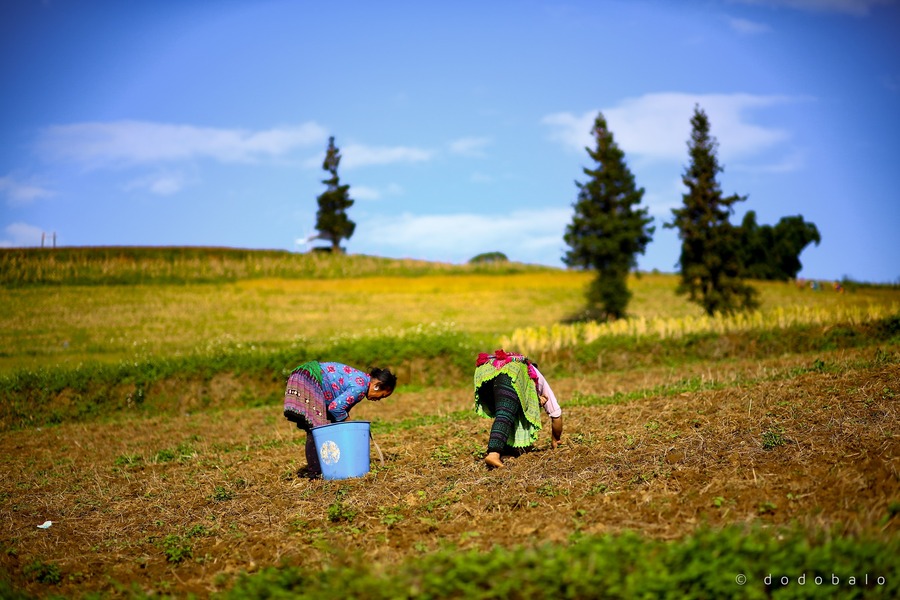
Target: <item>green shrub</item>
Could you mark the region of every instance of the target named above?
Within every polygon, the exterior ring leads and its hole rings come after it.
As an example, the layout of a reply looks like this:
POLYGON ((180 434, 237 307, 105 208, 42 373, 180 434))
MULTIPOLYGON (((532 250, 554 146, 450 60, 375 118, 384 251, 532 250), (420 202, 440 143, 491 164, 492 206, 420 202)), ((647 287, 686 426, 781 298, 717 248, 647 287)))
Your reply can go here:
POLYGON ((7 600, 33 600, 33 597, 20 590, 15 589, 11 583, 3 578, 3 575, 0 575, 0 598, 7 600))
POLYGON ((504 253, 497 251, 493 252, 488 252, 479 254, 471 258, 468 262, 470 264, 480 264, 500 262, 507 262, 508 258, 504 253))
POLYGON ((211 499, 216 502, 223 502, 231 500, 235 497, 235 493, 233 491, 229 490, 222 486, 216 486, 212 495, 211 494, 211 499))

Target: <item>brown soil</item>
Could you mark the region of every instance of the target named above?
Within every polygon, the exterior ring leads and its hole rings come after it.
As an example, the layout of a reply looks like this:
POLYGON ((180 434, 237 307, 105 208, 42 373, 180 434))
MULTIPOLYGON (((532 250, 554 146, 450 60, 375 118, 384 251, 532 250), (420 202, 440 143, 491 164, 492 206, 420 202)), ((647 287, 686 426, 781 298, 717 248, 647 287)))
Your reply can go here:
POLYGON ((896 351, 886 360, 873 360, 873 349, 834 354, 701 364, 677 370, 660 368, 609 374, 599 372, 551 382, 565 410, 564 445, 551 451, 546 433, 532 451, 504 458, 505 469, 487 470, 482 462, 490 421, 457 414, 471 407, 471 392, 466 386, 396 394, 382 403, 367 403, 353 410, 353 419, 377 421, 374 433, 385 464, 373 449, 372 472, 362 478, 334 482, 302 478, 304 435, 282 418, 279 406, 183 415, 105 424, 77 424, 5 433, 0 441, 0 567, 15 587, 39 596, 58 594, 74 598, 92 590, 113 594, 132 585, 141 590, 204 596, 229 586, 236 573, 287 563, 314 567, 353 556, 383 566, 443 547, 473 548, 570 540, 575 535, 635 530, 658 539, 676 539, 703 525, 796 523, 841 534, 897 535, 898 519, 889 517, 900 498, 900 443, 897 436, 900 366, 896 351), (610 405, 565 406, 576 393, 606 395, 670 384, 687 379, 722 385, 610 405), (59 567, 60 584, 41 583, 25 575, 25 567, 39 562, 59 567), (191 549, 179 563, 167 560, 166 550, 191 549), (821 372, 803 370, 819 357, 831 368, 821 372), (35 527, 46 520, 54 521, 48 530, 35 527))

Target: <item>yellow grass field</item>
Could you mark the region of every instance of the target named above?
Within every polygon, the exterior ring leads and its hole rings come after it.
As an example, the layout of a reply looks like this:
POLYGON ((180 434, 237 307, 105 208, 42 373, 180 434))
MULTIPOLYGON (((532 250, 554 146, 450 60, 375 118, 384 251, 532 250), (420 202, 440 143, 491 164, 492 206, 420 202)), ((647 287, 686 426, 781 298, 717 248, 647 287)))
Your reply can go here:
MULTIPOLYGON (((465 332, 494 336, 498 343, 509 339, 517 329, 551 327, 579 309, 591 274, 563 270, 509 275, 428 275, 417 277, 365 277, 353 279, 263 279, 214 284, 102 286, 51 286, 0 290, 0 373, 18 368, 58 364, 74 365, 91 360, 114 361, 163 355, 190 354, 224 346, 253 345, 262 348, 280 348, 299 340, 321 340, 343 335, 363 335, 435 324, 465 332)), ((900 291, 887 288, 864 288, 839 294, 830 289, 815 291, 788 283, 758 282, 762 312, 782 308, 813 307, 820 311, 889 307, 900 302, 900 291)), ((702 310, 674 292, 678 280, 673 275, 645 275, 631 278, 629 284, 634 294, 628 312, 636 318, 652 319, 702 318, 702 310)))

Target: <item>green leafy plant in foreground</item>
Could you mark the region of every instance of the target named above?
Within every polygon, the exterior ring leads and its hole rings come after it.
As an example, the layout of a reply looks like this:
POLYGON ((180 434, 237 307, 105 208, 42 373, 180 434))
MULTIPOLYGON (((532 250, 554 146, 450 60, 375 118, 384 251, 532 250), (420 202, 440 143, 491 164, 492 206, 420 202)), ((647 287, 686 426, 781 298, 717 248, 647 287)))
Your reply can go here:
POLYGON ((766 450, 770 450, 783 445, 788 442, 784 437, 784 429, 779 427, 770 429, 763 432, 762 437, 762 447, 766 450))
POLYGON ((226 488, 223 486, 216 486, 210 499, 215 502, 225 502, 231 500, 235 497, 235 492, 226 488))
POLYGON ((188 540, 183 536, 175 534, 169 534, 163 540, 161 546, 168 562, 176 564, 193 557, 193 553, 192 548, 188 540))
POLYGON ((61 573, 59 567, 54 564, 45 562, 41 560, 35 560, 27 564, 23 569, 24 575, 30 580, 46 584, 58 584, 61 580, 61 573))
POLYGON ((322 599, 356 597, 376 599, 429 598, 478 598, 482 599, 531 598, 741 598, 896 597, 900 592, 900 564, 894 558, 900 550, 900 539, 854 539, 793 529, 778 532, 758 527, 749 530, 736 526, 720 530, 702 529, 682 539, 669 542, 648 539, 632 532, 603 537, 580 536, 575 544, 508 548, 496 547, 489 551, 462 551, 451 547, 390 566, 349 561, 324 571, 311 573, 294 567, 274 568, 240 578, 232 588, 216 597, 223 599, 281 597, 322 599))

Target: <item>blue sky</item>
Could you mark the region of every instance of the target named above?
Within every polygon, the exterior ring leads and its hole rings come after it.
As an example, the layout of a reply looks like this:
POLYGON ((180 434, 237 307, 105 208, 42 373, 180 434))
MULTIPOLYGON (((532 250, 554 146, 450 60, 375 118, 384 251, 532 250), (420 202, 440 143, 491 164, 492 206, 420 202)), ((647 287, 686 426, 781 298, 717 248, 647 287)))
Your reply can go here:
POLYGON ((588 158, 590 124, 601 110, 639 185, 658 229, 638 267, 674 273, 680 248, 675 231, 661 227, 680 203, 692 111, 697 103, 706 111, 719 146, 722 190, 750 197, 737 206, 734 223, 752 209, 761 225, 798 214, 817 225, 824 240, 801 254, 804 278, 900 281, 900 3, 896 0, 779 0, 399 2, 10 0, 0 6, 0 246, 35 246, 55 232, 58 245, 205 245, 306 250, 302 238, 314 231, 316 197, 323 191, 321 163, 330 134, 343 154, 339 174, 356 202, 349 212, 358 229, 346 245, 351 253, 462 262, 481 252, 500 251, 522 262, 559 265, 566 248, 562 238, 588 158))

